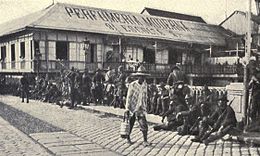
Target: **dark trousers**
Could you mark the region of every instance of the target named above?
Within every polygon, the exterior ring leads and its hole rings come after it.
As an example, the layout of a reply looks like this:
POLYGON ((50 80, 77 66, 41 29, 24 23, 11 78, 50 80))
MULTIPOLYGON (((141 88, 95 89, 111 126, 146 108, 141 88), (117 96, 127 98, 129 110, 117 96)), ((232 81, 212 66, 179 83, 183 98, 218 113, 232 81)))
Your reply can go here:
POLYGON ((22 89, 21 94, 22 102, 24 102, 24 98, 26 98, 28 104, 29 102, 29 91, 26 89, 22 89))
POLYGON ((251 105, 251 109, 250 107, 251 113, 250 115, 252 120, 255 121, 256 118, 259 117, 260 117, 260 93, 257 94, 252 96, 251 105))
POLYGON ((90 103, 91 95, 90 89, 88 88, 84 88, 82 89, 83 97, 83 104, 85 104, 90 103))
POLYGON ((207 133, 204 134, 204 136, 203 141, 204 139, 207 140, 207 142, 212 142, 216 140, 220 139, 226 135, 227 133, 228 135, 230 131, 231 132, 234 126, 235 125, 229 125, 227 126, 220 131, 222 132, 220 132, 215 135, 211 135, 207 133))
POLYGON ((177 127, 182 125, 183 123, 181 121, 173 120, 174 121, 170 121, 166 124, 162 124, 154 126, 154 130, 156 131, 163 130, 169 131, 173 131, 177 130, 177 127))
POLYGON ((76 94, 76 91, 75 90, 71 90, 70 97, 70 102, 71 100, 70 107, 73 108, 74 106, 76 94))
POLYGON ((147 137, 148 127, 146 117, 143 115, 138 115, 135 113, 134 112, 133 116, 130 117, 130 126, 129 137, 130 139, 130 135, 132 131, 134 124, 136 120, 136 118, 137 118, 139 125, 140 129, 143 133, 144 139, 144 141, 147 141, 147 137))

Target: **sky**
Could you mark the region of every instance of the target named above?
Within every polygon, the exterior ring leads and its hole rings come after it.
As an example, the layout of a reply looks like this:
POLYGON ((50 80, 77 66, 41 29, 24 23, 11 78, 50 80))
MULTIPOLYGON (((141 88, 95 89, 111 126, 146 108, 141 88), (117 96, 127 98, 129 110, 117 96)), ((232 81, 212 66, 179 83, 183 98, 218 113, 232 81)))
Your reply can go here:
MULTIPOLYGON (((67 3, 75 4, 94 7, 125 11, 134 12, 140 13, 144 7, 148 7, 170 11, 180 13, 199 16, 203 18, 207 23, 214 24, 220 24, 222 21, 236 10, 244 11, 248 10, 248 4, 249 0, 54 0, 54 2, 67 3)), ((52 4, 53 0, 0 0, 0 24, 11 20, 43 9, 52 4)), ((252 0, 252 12, 254 13, 256 12, 254 0, 252 0)))

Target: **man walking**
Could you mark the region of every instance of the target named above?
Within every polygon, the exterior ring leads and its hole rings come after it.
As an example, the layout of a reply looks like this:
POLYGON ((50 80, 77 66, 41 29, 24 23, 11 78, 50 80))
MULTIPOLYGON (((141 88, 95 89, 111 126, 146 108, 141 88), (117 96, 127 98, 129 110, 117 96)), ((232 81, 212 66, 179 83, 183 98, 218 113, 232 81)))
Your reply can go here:
POLYGON ((148 127, 146 118, 145 113, 146 115, 147 99, 147 84, 144 77, 150 75, 145 73, 145 68, 142 66, 140 66, 137 71, 137 72, 131 75, 136 76, 139 78, 131 83, 130 84, 128 90, 126 101, 126 113, 130 115, 130 130, 128 138, 127 137, 128 143, 132 144, 130 137, 131 132, 133 128, 136 118, 137 118, 140 128, 143 134, 143 140, 144 138, 143 146, 148 146, 151 144, 147 142, 148 131, 148 127))

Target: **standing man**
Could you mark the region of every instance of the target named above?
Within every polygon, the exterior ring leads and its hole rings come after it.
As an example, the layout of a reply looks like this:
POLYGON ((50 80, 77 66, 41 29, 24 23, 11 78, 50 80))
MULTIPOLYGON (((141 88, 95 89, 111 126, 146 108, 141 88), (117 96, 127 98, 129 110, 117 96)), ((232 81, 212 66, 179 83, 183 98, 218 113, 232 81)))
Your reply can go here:
POLYGON ((145 80, 145 77, 149 75, 145 73, 145 68, 142 66, 140 66, 137 71, 137 72, 133 74, 133 76, 137 76, 139 78, 137 80, 130 83, 129 86, 126 101, 126 113, 130 115, 130 130, 129 135, 127 139, 128 143, 132 144, 130 137, 131 132, 133 128, 136 118, 137 118, 140 128, 143 134, 143 140, 144 138, 143 146, 145 146, 145 147, 150 145, 151 144, 147 142, 148 131, 148 127, 146 117, 147 97, 148 99, 147 92, 147 88, 148 90, 147 84, 145 80))
POLYGON ((27 79, 25 72, 24 74, 23 72, 22 77, 20 81, 21 89, 21 94, 22 102, 24 102, 24 99, 26 95, 27 104, 28 102, 29 104, 29 84, 28 77, 27 79))
POLYGON ((260 70, 257 60, 256 62, 256 57, 252 56, 250 58, 248 66, 249 74, 250 81, 248 86, 250 87, 248 88, 252 90, 251 96, 251 100, 249 104, 249 115, 251 119, 251 122, 255 122, 260 116, 260 81, 260 70))
POLYGON ((70 72, 67 77, 69 78, 69 82, 70 98, 70 104, 71 104, 69 108, 69 109, 73 109, 75 105, 74 104, 76 96, 76 90, 75 85, 76 73, 74 67, 72 67, 70 72))
POLYGON ((94 103, 101 103, 99 104, 103 103, 103 83, 105 80, 105 78, 100 69, 97 69, 97 70, 93 78, 93 81, 95 85, 94 94, 94 101, 95 99, 94 103))
POLYGON ((178 66, 174 66, 172 69, 172 71, 169 75, 167 79, 167 84, 173 87, 177 82, 184 82, 186 81, 185 78, 186 80, 185 76, 178 66))
POLYGON ((82 77, 82 85, 83 101, 83 105, 85 105, 90 104, 91 96, 91 90, 92 80, 89 74, 89 72, 87 68, 86 68, 84 73, 82 77))

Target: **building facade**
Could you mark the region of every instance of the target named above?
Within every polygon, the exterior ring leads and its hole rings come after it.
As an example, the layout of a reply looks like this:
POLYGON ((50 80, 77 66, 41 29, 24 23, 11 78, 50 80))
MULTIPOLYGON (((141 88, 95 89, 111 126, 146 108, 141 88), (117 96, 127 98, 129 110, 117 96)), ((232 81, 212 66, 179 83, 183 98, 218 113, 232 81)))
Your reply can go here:
POLYGON ((199 74, 193 73, 193 66, 203 66, 212 51, 204 49, 219 48, 224 48, 226 45, 226 38, 228 35, 222 27, 201 22, 162 17, 119 11, 87 7, 69 4, 57 3, 43 10, 4 24, 0 26, 0 51, 1 64, 0 73, 18 74, 25 72, 34 73, 38 72, 43 73, 53 73, 57 72, 61 69, 70 69, 72 66, 82 71, 85 67, 94 72, 97 68, 104 69, 108 67, 116 68, 120 65, 124 66, 126 70, 132 71, 132 64, 140 63, 144 65, 154 77, 166 77, 170 71, 172 66, 177 63, 183 65, 190 65, 185 71, 190 71, 190 81, 199 74), (86 47, 86 41, 90 44, 86 47))

